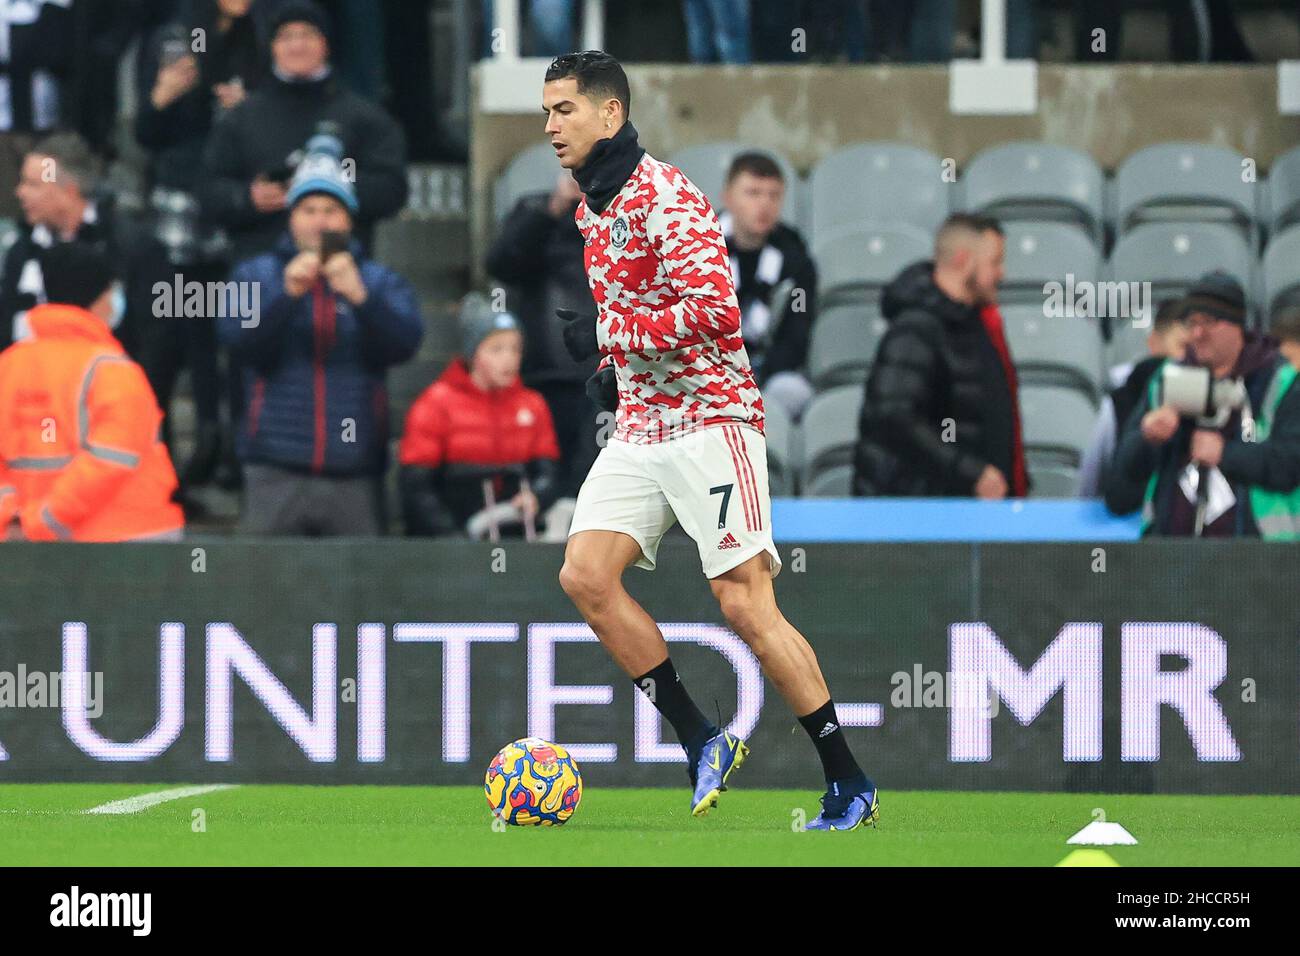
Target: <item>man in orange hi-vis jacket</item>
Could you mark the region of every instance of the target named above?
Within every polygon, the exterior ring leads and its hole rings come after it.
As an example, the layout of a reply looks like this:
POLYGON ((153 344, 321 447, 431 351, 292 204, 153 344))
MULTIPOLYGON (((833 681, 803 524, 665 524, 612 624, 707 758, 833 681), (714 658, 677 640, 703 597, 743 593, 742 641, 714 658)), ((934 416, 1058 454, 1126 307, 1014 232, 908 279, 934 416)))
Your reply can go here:
POLYGON ((34 307, 27 315, 34 336, 0 353, 0 535, 34 540, 111 541, 179 539, 183 528, 183 512, 171 499, 178 483, 166 448, 158 438, 162 414, 142 369, 128 358, 109 328, 118 297, 110 266, 100 251, 79 242, 58 244, 42 252, 41 265, 49 304, 34 307))

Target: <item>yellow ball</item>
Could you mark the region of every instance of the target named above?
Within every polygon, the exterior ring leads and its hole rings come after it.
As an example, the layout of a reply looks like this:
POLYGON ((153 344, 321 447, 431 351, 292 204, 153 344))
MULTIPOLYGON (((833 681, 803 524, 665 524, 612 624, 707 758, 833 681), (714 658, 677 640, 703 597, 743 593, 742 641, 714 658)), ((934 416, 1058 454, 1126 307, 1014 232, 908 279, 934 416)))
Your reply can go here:
POLYGON ((485 795, 493 813, 509 825, 526 826, 545 826, 562 825, 570 819, 576 810, 582 795, 581 773, 576 763, 563 747, 531 736, 515 741, 505 746, 494 758, 488 767, 485 779, 485 795))

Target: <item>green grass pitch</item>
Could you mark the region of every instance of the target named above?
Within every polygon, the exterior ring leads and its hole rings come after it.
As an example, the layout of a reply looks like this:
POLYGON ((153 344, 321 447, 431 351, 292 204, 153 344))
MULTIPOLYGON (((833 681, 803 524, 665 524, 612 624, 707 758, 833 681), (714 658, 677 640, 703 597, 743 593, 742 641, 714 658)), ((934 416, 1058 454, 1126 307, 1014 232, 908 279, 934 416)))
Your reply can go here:
POLYGON ((804 791, 732 789, 706 819, 690 818, 686 789, 587 789, 574 819, 560 828, 495 828, 481 790, 476 787, 328 787, 249 785, 172 801, 126 815, 86 815, 87 808, 176 785, 0 784, 0 865, 827 865, 1055 865, 1070 852, 1066 839, 1093 819, 1094 807, 1128 828, 1140 844, 1106 849, 1123 866, 1296 865, 1300 858, 1300 796, 1173 796, 1016 793, 882 792, 880 828, 839 834, 795 832, 798 810, 814 815, 817 795, 804 791))

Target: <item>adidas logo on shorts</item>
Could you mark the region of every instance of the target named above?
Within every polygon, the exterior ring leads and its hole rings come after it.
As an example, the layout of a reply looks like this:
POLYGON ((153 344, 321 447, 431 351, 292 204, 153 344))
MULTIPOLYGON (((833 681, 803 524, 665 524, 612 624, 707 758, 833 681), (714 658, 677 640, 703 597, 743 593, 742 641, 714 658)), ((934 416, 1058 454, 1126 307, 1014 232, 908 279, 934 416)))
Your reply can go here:
POLYGON ((728 532, 718 545, 718 550, 723 550, 742 547, 738 541, 737 541, 732 533, 728 532))

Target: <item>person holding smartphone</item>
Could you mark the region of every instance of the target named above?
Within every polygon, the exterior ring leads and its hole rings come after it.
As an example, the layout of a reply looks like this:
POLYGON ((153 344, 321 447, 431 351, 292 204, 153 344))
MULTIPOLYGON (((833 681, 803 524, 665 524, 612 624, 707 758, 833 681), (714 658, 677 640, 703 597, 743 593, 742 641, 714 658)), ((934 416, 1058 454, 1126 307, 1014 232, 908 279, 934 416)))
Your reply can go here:
POLYGON ((253 310, 219 319, 219 335, 244 370, 246 411, 237 431, 237 448, 243 467, 245 497, 241 531, 270 535, 380 535, 388 524, 381 497, 389 435, 386 369, 413 356, 424 332, 415 294, 407 280, 364 255, 352 229, 360 207, 354 186, 344 170, 341 145, 335 137, 314 136, 287 190, 288 229, 271 251, 239 263, 231 275, 243 301, 252 301, 253 310))

